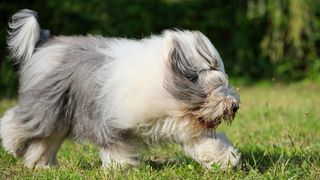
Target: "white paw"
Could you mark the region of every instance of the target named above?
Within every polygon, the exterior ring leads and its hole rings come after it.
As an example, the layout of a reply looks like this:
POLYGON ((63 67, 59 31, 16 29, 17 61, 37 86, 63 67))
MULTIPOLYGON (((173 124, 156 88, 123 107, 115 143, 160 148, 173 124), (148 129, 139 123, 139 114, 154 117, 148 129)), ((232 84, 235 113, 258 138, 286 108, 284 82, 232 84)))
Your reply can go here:
POLYGON ((211 168, 214 164, 219 165, 222 170, 225 170, 231 167, 236 166, 239 164, 240 160, 240 155, 235 147, 231 144, 227 138, 223 133, 221 133, 211 136, 206 136, 201 139, 195 143, 191 146, 187 147, 185 147, 187 153, 193 157, 196 160, 203 166, 207 168, 211 168))

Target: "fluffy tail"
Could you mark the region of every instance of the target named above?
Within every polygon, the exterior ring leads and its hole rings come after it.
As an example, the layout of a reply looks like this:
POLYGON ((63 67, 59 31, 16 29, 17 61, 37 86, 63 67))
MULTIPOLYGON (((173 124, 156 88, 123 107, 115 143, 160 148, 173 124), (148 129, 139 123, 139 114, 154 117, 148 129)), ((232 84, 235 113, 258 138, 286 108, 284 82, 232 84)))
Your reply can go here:
POLYGON ((27 60, 31 57, 33 53, 37 43, 46 36, 50 36, 49 30, 41 30, 38 21, 36 12, 28 9, 24 9, 19 11, 12 16, 12 20, 9 24, 8 41, 7 40, 8 45, 12 58, 16 59, 19 64, 23 63, 23 61, 27 60))

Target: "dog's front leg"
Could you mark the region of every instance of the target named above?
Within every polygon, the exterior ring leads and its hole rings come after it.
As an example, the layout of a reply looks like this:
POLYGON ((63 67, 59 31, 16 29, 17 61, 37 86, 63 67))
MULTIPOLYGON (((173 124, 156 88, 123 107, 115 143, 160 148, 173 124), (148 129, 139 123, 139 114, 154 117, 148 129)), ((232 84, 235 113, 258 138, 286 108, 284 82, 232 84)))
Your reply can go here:
POLYGON ((205 132, 204 135, 194 140, 184 144, 184 149, 187 154, 197 161, 203 166, 207 168, 211 168, 213 164, 219 165, 222 170, 226 170, 229 167, 238 166, 240 159, 240 155, 235 147, 232 145, 224 134, 225 133, 217 133, 205 132))
POLYGON ((237 150, 229 141, 226 136, 222 133, 214 133, 209 130, 202 128, 204 127, 195 126, 190 119, 176 119, 168 118, 162 121, 158 121, 160 124, 153 125, 156 127, 161 127, 160 132, 156 130, 152 131, 156 134, 160 134, 167 138, 172 139, 176 142, 182 145, 187 155, 191 156, 194 159, 200 163, 203 167, 210 168, 214 164, 218 165, 223 169, 227 169, 228 167, 237 166, 240 160, 240 156, 237 150))

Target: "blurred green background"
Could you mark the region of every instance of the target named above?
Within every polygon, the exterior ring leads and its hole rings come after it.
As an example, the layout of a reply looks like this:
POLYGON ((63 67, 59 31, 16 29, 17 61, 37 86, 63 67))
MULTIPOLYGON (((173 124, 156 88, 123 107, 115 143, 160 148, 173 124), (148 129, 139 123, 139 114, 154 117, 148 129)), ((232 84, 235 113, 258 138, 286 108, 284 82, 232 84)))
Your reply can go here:
POLYGON ((0 1, 0 97, 11 97, 16 95, 18 83, 17 76, 18 67, 9 61, 6 47, 7 23, 13 13, 22 8, 28 8, 37 11, 39 15, 41 28, 49 29, 53 35, 61 35, 100 34, 104 36, 112 36, 132 38, 140 38, 159 33, 165 29, 172 28, 199 30, 209 37, 220 53, 224 61, 226 70, 233 81, 239 84, 253 84, 260 81, 274 81, 286 83, 297 81, 305 81, 320 82, 320 0, 239 0, 235 1, 217 0, 108 0, 25 0, 0 1))

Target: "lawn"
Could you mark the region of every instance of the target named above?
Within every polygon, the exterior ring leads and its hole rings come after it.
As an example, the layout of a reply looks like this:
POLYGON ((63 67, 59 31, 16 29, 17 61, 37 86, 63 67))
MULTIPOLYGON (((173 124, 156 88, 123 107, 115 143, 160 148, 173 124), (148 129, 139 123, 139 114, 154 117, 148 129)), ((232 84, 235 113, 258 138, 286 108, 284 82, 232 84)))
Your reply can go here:
MULTIPOLYGON (((240 87, 241 103, 240 110, 233 124, 229 127, 223 126, 219 127, 217 131, 225 131, 231 140, 239 149, 242 154, 242 164, 240 169, 223 172, 216 168, 208 170, 203 168, 191 159, 184 155, 180 147, 171 143, 162 147, 156 146, 152 147, 143 154, 140 167, 104 170, 100 169, 100 162, 97 148, 87 142, 74 142, 67 140, 58 153, 59 167, 50 169, 29 170, 23 167, 21 160, 13 157, 0 148, 0 175, 1 179, 25 177, 40 179, 94 179, 111 178, 128 179, 233 179, 262 179, 320 179, 320 85, 312 83, 299 83, 286 85, 266 83, 248 87, 240 87)), ((15 100, 1 100, 0 105, 0 116, 7 109, 15 104, 15 100)))

